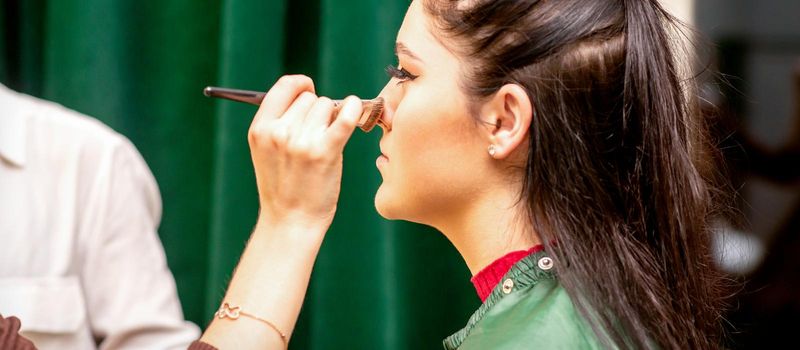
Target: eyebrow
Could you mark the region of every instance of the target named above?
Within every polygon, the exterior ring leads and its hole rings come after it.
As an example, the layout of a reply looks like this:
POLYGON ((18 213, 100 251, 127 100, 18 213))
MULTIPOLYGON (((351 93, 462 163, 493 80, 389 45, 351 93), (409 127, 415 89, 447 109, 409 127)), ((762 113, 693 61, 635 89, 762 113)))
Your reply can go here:
POLYGON ((395 48, 395 53, 398 54, 403 54, 407 56, 412 59, 422 62, 422 60, 411 51, 405 44, 401 42, 397 42, 395 48))

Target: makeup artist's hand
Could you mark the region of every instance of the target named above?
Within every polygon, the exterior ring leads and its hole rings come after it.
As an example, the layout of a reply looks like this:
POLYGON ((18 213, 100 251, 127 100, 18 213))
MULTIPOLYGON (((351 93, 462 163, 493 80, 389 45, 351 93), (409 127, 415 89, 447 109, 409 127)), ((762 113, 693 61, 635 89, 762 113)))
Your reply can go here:
POLYGON ((351 96, 347 98, 339 113, 334 116, 334 104, 329 98, 316 96, 312 80, 305 75, 282 76, 266 95, 251 125, 249 132, 249 143, 256 176, 261 208, 259 221, 266 220, 274 224, 309 225, 327 228, 333 219, 340 191, 344 147, 354 130, 362 109, 360 99, 351 96))

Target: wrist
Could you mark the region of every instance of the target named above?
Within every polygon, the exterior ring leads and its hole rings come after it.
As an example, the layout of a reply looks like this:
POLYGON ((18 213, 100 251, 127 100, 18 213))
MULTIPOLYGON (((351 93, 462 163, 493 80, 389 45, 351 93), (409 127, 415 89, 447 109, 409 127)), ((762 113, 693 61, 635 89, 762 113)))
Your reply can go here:
POLYGON ((330 225, 329 223, 306 220, 276 220, 267 218, 260 216, 254 230, 251 236, 251 240, 266 241, 289 245, 296 248, 303 247, 319 248, 330 225))

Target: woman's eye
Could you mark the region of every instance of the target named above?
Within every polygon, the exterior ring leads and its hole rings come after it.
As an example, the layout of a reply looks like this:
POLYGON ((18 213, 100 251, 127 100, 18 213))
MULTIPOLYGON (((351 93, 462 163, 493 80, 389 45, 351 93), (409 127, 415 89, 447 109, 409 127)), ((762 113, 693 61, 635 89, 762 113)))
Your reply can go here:
POLYGON ((398 84, 402 83, 409 80, 413 80, 418 77, 409 72, 405 69, 396 67, 392 65, 386 66, 386 71, 389 76, 398 79, 398 84))

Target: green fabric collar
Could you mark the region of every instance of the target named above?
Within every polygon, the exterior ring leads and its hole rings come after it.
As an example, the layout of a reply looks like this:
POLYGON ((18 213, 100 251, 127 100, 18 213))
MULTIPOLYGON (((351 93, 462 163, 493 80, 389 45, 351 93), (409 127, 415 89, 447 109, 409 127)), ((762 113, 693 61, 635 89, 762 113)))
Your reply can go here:
POLYGON ((550 259, 546 251, 541 251, 530 255, 522 259, 514 265, 504 276, 486 300, 473 314, 464 328, 455 333, 443 340, 444 349, 457 349, 468 336, 476 324, 482 320, 483 318, 492 307, 506 296, 517 291, 531 288, 536 285, 540 280, 555 279, 555 272, 552 268, 552 260, 549 260, 551 268, 547 270, 541 269, 540 262, 543 267, 548 268, 546 262, 550 259), (507 294, 504 290, 504 285, 507 290, 506 280, 513 280, 513 286, 507 294))

